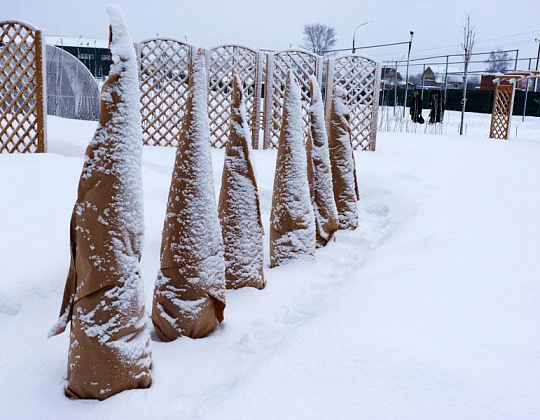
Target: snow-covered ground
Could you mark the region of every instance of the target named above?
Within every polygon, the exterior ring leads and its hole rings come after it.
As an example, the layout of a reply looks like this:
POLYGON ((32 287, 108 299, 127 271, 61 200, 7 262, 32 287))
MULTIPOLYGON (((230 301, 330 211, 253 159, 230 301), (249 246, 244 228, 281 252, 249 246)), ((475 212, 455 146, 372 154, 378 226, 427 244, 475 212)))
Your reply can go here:
MULTIPOLYGON (((267 289, 228 291, 224 323, 210 337, 198 340, 182 339, 169 343, 153 342, 153 384, 150 389, 124 392, 103 402, 69 400, 63 394, 69 335, 46 339, 49 327, 56 321, 69 261, 69 222, 85 149, 96 124, 49 117, 49 155, 0 155, 0 419, 387 419, 535 419, 540 410, 540 119, 515 120, 519 137, 506 142, 487 139, 489 115, 467 114, 468 136, 455 136, 458 113, 447 113, 448 128, 445 135, 379 133, 377 153, 358 152, 356 158, 361 196, 359 229, 353 232, 339 232, 334 242, 318 252, 316 261, 266 270, 267 289)), ((160 238, 174 154, 174 149, 144 147, 144 177, 146 240, 142 264, 148 307, 159 262, 160 238)), ((267 233, 276 151, 254 152, 267 233)), ((213 151, 215 191, 219 189, 224 151, 213 151)))

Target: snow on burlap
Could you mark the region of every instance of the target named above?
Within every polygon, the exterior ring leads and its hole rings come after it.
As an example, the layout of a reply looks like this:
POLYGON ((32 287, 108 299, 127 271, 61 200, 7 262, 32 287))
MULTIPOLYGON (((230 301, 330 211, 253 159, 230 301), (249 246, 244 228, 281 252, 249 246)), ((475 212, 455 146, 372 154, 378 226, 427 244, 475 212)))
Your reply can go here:
POLYGON ((339 229, 355 229, 358 225, 358 214, 357 203, 359 196, 354 155, 352 147, 352 142, 349 110, 345 102, 346 91, 339 87, 335 87, 331 108, 328 133, 329 143, 330 159, 332 167, 332 175, 334 196, 339 216, 339 229))
POLYGON ((194 56, 190 65, 189 86, 189 95, 185 105, 185 112, 172 176, 162 237, 161 252, 161 268, 155 284, 152 319, 157 332, 161 339, 170 341, 184 335, 194 338, 206 336, 214 330, 218 321, 222 322, 225 303, 225 270, 220 229, 212 175, 209 122, 207 108, 207 84, 204 56, 201 48, 194 56))
POLYGON ((271 266, 274 267, 295 259, 315 256, 315 223, 307 175, 307 158, 303 135, 302 110, 300 89, 294 78, 293 72, 289 71, 286 84, 283 111, 283 117, 276 164, 270 223, 270 252, 271 266))
POLYGON ((241 80, 235 74, 233 84, 231 114, 230 133, 226 149, 219 203, 219 215, 221 223, 226 271, 226 282, 227 288, 237 288, 249 286, 261 289, 265 286, 263 267, 264 262, 263 247, 263 230, 261 218, 258 188, 251 160, 251 138, 247 120, 244 94, 241 80))
POLYGON ((338 228, 338 214, 334 198, 331 167, 328 144, 328 140, 324 117, 324 108, 320 88, 318 83, 316 77, 312 75, 310 81, 311 103, 309 111, 310 129, 306 144, 308 173, 308 177, 310 188, 311 199, 314 212, 316 231, 317 246, 324 246, 330 239, 333 234, 338 228))
POLYGON ((76 398, 104 399, 123 390, 150 386, 151 349, 139 265, 144 237, 142 187, 142 135, 140 121, 138 67, 134 48, 120 9, 111 6, 108 11, 111 20, 110 33, 110 48, 113 62, 108 79, 102 88, 100 119, 96 132, 87 149, 71 223, 71 262, 58 323, 51 329, 50 336, 62 333, 71 320, 70 343, 66 395, 76 398))

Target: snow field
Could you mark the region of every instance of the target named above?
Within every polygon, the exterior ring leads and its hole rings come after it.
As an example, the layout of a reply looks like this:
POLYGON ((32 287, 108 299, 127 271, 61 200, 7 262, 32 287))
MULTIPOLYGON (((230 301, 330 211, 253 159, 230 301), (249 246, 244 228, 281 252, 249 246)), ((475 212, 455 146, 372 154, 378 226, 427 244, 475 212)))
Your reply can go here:
MULTIPOLYGON (((49 118, 50 155, 0 155, 0 418, 15 419, 51 418, 104 419, 191 418, 256 419, 532 419, 538 415, 540 386, 540 259, 540 120, 529 117, 518 129, 518 138, 507 142, 485 139, 490 116, 468 114, 469 136, 460 138, 448 131, 446 135, 379 133, 377 153, 355 153, 360 191, 358 230, 338 233, 328 247, 316 251, 316 260, 266 270, 267 286, 263 291, 248 289, 227 291, 225 322, 209 337, 199 340, 183 338, 171 343, 153 342, 152 388, 125 392, 104 401, 70 401, 62 393, 67 361, 68 334, 46 340, 47 331, 56 319, 69 263, 69 220, 76 193, 84 150, 96 127, 93 123, 49 118)), ((159 261, 159 248, 175 149, 145 147, 143 153, 143 180, 146 229, 142 268, 148 310, 159 261)), ((269 233, 269 218, 276 151, 253 151, 265 230, 269 233)), ((223 150, 213 150, 213 178, 217 196, 221 179, 223 150)), ((268 265, 268 234, 265 238, 265 258, 268 265)))

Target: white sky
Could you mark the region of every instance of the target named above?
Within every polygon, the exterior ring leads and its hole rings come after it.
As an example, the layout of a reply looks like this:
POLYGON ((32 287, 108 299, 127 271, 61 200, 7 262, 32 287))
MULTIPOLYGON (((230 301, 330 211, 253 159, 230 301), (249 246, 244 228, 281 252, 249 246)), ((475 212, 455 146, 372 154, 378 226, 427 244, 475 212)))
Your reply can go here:
MULTIPOLYGON (((418 57, 459 52, 461 37, 460 23, 465 12, 471 12, 478 30, 476 51, 488 51, 495 48, 518 49, 520 57, 536 56, 537 43, 534 38, 540 38, 540 0, 503 1, 493 0, 400 0, 272 0, 263 2, 254 0, 116 0, 122 7, 134 41, 138 41, 157 35, 175 37, 205 47, 228 43, 237 43, 259 48, 280 49, 301 44, 303 23, 321 22, 336 27, 338 35, 338 48, 351 47, 354 26, 369 20, 374 22, 357 30, 356 46, 405 41, 409 40, 409 29, 415 32, 412 55, 418 57)), ((18 19, 30 22, 44 30, 46 34, 106 38, 108 20, 105 8, 112 1, 94 0, 0 0, 0 19, 18 19)), ((402 58, 406 53, 406 45, 362 51, 366 54, 382 60, 402 58)), ((520 67, 527 66, 523 61, 520 67)))

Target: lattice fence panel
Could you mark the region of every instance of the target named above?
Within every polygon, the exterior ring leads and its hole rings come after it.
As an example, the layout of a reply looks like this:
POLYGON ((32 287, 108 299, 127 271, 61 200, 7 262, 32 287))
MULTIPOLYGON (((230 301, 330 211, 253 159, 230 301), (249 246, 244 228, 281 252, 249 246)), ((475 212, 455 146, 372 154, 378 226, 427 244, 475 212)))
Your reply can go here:
POLYGON ((0 25, 0 153, 29 152, 46 152, 46 132, 45 123, 46 101, 44 81, 43 51, 42 32, 25 23, 14 21, 2 21, 0 25))
POLYGON ((302 98, 304 129, 307 137, 309 126, 308 110, 310 102, 309 79, 309 75, 315 75, 321 86, 322 76, 322 57, 316 55, 302 50, 286 50, 273 53, 267 55, 265 98, 264 131, 264 148, 277 148, 279 139, 285 86, 288 70, 292 69, 300 86, 302 98))
POLYGON ((338 85, 347 92, 347 102, 350 112, 353 148, 357 149, 374 151, 376 146, 377 124, 378 109, 379 105, 380 66, 378 62, 362 56, 345 56, 335 59, 330 59, 327 64, 326 107, 327 121, 329 116, 334 88, 338 85))
POLYGON ((157 38, 144 41, 139 44, 140 68, 141 110, 143 133, 143 141, 145 145, 162 146, 177 146, 184 104, 187 97, 189 65, 193 47, 181 41, 167 38, 157 38))
POLYGON ((253 148, 258 148, 259 142, 259 117, 261 106, 262 67, 262 52, 246 47, 234 45, 223 45, 211 49, 208 53, 209 83, 208 100, 212 146, 219 148, 225 147, 229 136, 230 116, 230 111, 233 83, 233 71, 242 79, 246 101, 246 108, 248 119, 251 129, 253 148))
POLYGON ((508 139, 510 129, 511 113, 512 115, 514 92, 514 84, 508 85, 497 85, 495 95, 490 130, 490 138, 501 139, 508 139))

